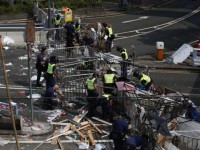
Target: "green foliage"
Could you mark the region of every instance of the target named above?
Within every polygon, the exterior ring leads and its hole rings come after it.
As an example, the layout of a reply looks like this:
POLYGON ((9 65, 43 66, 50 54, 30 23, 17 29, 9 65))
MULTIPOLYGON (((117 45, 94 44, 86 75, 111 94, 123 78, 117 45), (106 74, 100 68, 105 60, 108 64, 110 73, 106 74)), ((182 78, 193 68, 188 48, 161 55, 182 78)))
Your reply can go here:
POLYGON ((5 14, 3 13, 9 14, 24 13, 30 13, 28 14, 32 13, 33 8, 34 4, 30 2, 27 2, 21 3, 21 1, 15 1, 14 5, 10 6, 9 5, 7 2, 1 2, 0 9, 0 14, 5 14))

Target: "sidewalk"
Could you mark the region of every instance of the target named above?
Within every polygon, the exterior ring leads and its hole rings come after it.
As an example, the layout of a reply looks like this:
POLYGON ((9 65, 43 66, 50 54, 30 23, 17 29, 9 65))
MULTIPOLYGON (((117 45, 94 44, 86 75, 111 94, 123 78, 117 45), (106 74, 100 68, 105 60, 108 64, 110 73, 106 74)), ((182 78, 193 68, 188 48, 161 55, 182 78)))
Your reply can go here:
POLYGON ((179 64, 168 63, 167 58, 169 58, 169 54, 168 56, 164 56, 163 60, 161 61, 157 61, 156 59, 156 55, 147 55, 145 56, 141 56, 136 58, 135 63, 136 65, 140 64, 148 66, 149 69, 156 69, 165 70, 163 69, 168 70, 183 70, 187 71, 185 70, 192 71, 200 71, 200 67, 196 66, 192 66, 192 64, 190 63, 192 63, 190 59, 186 59, 183 63, 179 64))

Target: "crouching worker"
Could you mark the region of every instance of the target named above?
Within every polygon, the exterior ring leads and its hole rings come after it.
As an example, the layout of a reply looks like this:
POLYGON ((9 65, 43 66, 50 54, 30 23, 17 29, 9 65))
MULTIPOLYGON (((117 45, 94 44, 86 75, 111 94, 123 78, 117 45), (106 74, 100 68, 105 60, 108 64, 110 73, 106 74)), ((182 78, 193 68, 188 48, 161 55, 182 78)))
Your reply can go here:
POLYGON ((123 146, 123 150, 134 150, 139 147, 142 147, 139 149, 143 149, 147 148, 148 138, 148 136, 146 135, 141 135, 143 136, 137 135, 133 135, 125 139, 123 146))
POLYGON ((62 98, 63 96, 59 90, 59 86, 56 84, 52 87, 48 87, 46 90, 44 97, 44 107, 47 109, 54 109, 62 106, 62 103, 57 96, 57 94, 61 96, 62 98))
POLYGON ((123 147, 124 139, 128 131, 128 127, 130 120, 130 119, 125 113, 124 115, 120 117, 115 121, 114 121, 112 126, 112 130, 110 134, 110 138, 113 139, 114 143, 114 150, 123 150, 123 147))
POLYGON ((149 91, 150 88, 153 82, 153 80, 148 76, 142 73, 138 72, 134 72, 133 75, 135 77, 139 79, 140 83, 140 86, 141 90, 143 86, 144 88, 144 90, 149 91))

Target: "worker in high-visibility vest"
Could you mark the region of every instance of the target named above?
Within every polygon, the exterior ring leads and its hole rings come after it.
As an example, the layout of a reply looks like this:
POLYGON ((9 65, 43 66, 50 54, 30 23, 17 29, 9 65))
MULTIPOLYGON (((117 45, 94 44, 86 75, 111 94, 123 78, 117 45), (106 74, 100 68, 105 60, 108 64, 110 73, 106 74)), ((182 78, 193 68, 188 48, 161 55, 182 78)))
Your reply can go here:
POLYGON ((96 110, 97 98, 99 94, 98 95, 97 81, 97 77, 98 77, 97 73, 93 73, 92 76, 85 81, 84 81, 86 89, 87 89, 87 99, 89 108, 89 112, 88 112, 90 117, 94 116, 95 110, 96 110))
POLYGON ((112 43, 115 37, 113 33, 113 30, 111 25, 110 24, 108 25, 107 23, 103 23, 104 30, 105 34, 104 32, 105 44, 105 48, 106 52, 111 52, 112 43))
POLYGON ((54 24, 56 29, 55 28, 56 33, 55 34, 55 38, 56 40, 60 40, 60 29, 59 29, 61 25, 61 18, 60 14, 57 14, 57 15, 54 20, 54 24))
POLYGON ((48 64, 47 70, 45 75, 46 83, 46 88, 51 87, 52 87, 56 84, 54 76, 57 78, 58 81, 60 78, 58 74, 58 65, 57 67, 58 60, 56 56, 52 56, 51 55, 50 60, 48 64))
POLYGON ((80 41, 80 37, 81 27, 79 22, 76 22, 74 26, 75 32, 76 41, 79 45, 80 41))
POLYGON ((104 93, 107 94, 113 94, 114 89, 115 85, 116 77, 115 73, 112 73, 114 72, 110 69, 106 71, 108 72, 107 73, 103 75, 103 79, 102 80, 104 88, 104 93))
POLYGON ((140 83, 145 89, 147 91, 149 91, 150 88, 153 83, 153 81, 149 76, 144 74, 137 71, 133 73, 133 76, 139 79, 140 83))
POLYGON ((129 65, 128 54, 125 48, 123 48, 120 46, 118 46, 116 50, 120 52, 120 56, 122 60, 120 64, 121 66, 121 76, 127 78, 127 66, 129 65))

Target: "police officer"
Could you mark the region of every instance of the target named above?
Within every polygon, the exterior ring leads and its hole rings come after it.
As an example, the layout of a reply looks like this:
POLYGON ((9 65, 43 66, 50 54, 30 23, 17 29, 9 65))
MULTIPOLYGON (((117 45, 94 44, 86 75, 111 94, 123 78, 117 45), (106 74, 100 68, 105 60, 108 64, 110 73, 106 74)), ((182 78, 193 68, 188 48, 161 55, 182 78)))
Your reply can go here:
POLYGON ((125 140, 123 148, 123 150, 135 150, 137 147, 142 146, 141 148, 143 148, 141 149, 147 148, 148 139, 148 135, 145 135, 145 134, 141 136, 139 135, 133 135, 129 137, 126 139, 125 140))
POLYGON ((147 92, 149 90, 151 85, 152 85, 153 81, 150 77, 144 74, 137 71, 133 73, 133 77, 134 76, 140 80, 140 83, 145 89, 147 92))
POLYGON ((54 107, 61 106, 61 101, 57 98, 55 94, 58 93, 60 96, 64 97, 63 96, 59 91, 59 87, 56 83, 53 87, 49 87, 47 88, 45 93, 44 96, 44 107, 48 109, 53 109, 54 107))
POLYGON ((99 99, 100 105, 102 108, 102 118, 106 120, 107 119, 112 122, 113 120, 114 113, 112 107, 112 96, 109 94, 103 94, 105 95, 101 95, 103 96, 99 99))
POLYGON ((42 52, 38 54, 37 57, 36 67, 37 71, 37 76, 36 85, 37 87, 41 87, 43 85, 40 84, 40 80, 42 72, 45 72, 45 66, 46 58, 45 60, 46 54, 46 47, 42 47, 41 51, 42 52))
POLYGON ((97 102, 97 98, 99 94, 98 95, 97 80, 97 73, 93 73, 91 77, 86 80, 85 84, 87 91, 87 97, 89 108, 89 112, 88 112, 90 117, 94 116, 94 112, 96 108, 97 102))
POLYGON ((46 78, 46 88, 51 87, 53 87, 55 84, 55 80, 54 75, 57 79, 58 81, 60 78, 58 74, 58 65, 57 67, 58 60, 56 56, 51 56, 50 59, 50 63, 49 61, 47 71, 45 76, 46 78))
MULTIPOLYGON (((55 24, 55 28, 59 28, 61 25, 61 18, 60 14, 57 14, 57 15, 54 20, 55 24)), ((60 29, 56 29, 55 39, 58 40, 60 39, 60 29)))
POLYGON ((114 143, 114 150, 123 150, 123 145, 124 139, 128 131, 128 126, 130 119, 125 113, 124 115, 120 117, 115 121, 114 121, 112 126, 112 130, 110 134, 110 138, 113 139, 114 143))
POLYGON ((105 47, 106 52, 111 52, 112 42, 115 37, 113 33, 113 31, 112 26, 107 24, 108 23, 103 23, 104 31, 104 33, 105 31, 104 36, 106 36, 105 47))
POLYGON ((104 91, 105 94, 113 94, 113 90, 115 89, 113 89, 115 85, 116 77, 112 70, 110 68, 105 75, 104 73, 104 75, 102 81, 103 81, 104 91))
POLYGON ((121 68, 121 76, 127 78, 127 66, 129 65, 128 58, 128 54, 126 50, 127 49, 125 49, 120 46, 118 46, 116 50, 120 52, 120 56, 122 60, 121 64, 120 62, 121 68))

